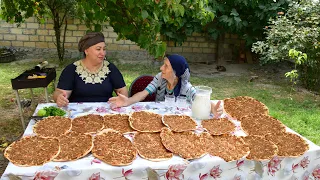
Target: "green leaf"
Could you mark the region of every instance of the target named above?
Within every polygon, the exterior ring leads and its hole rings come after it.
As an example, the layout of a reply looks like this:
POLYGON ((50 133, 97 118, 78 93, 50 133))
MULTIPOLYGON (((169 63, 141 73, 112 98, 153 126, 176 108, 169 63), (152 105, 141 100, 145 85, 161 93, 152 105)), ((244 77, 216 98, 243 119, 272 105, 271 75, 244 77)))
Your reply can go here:
POLYGON ((230 15, 235 16, 239 16, 239 14, 236 9, 233 8, 230 14, 230 15))
POLYGON ((117 0, 109 0, 112 2, 113 2, 115 5, 117 0))
POLYGON ((101 24, 95 24, 94 26, 94 30, 95 32, 99 32, 103 29, 102 28, 101 24))
POLYGON ((149 16, 148 12, 145 10, 144 9, 141 13, 142 18, 145 19, 149 16))
POLYGON ((178 4, 177 7, 182 17, 183 15, 184 17, 185 10, 183 6, 184 5, 178 4))

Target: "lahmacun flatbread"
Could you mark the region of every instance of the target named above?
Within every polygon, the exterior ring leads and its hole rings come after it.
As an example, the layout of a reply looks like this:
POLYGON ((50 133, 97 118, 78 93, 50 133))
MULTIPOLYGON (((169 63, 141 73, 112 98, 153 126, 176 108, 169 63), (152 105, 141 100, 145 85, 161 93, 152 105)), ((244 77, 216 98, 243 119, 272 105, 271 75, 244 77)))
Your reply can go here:
POLYGON ((59 137, 60 151, 59 155, 52 161, 70 161, 79 159, 83 157, 89 153, 92 150, 93 146, 93 137, 89 134, 82 134, 74 132, 70 132, 65 135, 59 137))
POLYGON ((111 129, 106 129, 98 133, 94 138, 94 146, 92 150, 92 154, 99 159, 108 164, 115 166, 123 166, 131 164, 136 157, 137 151, 136 149, 130 140, 123 136, 121 133, 111 129))
POLYGON ((213 136, 207 133, 202 133, 201 136, 202 140, 204 141, 203 144, 209 154, 213 156, 217 156, 223 159, 227 162, 231 161, 238 160, 249 154, 249 148, 248 146, 241 137, 239 137, 231 135, 225 135, 213 136))
POLYGON ((241 120, 241 126, 244 131, 247 135, 253 135, 264 136, 269 133, 279 133, 284 132, 286 131, 286 127, 277 119, 271 116, 262 114, 253 114, 255 115, 250 115, 242 117, 241 120))
POLYGON ((104 128, 107 129, 109 128, 118 131, 123 134, 128 133, 134 132, 134 131, 131 127, 129 121, 129 117, 128 115, 114 114, 116 115, 111 114, 113 115, 109 114, 111 115, 105 115, 104 118, 104 128))
POLYGON ((273 158, 273 157, 277 155, 278 149, 276 145, 272 142, 268 140, 267 141, 264 137, 256 136, 247 136, 243 138, 248 145, 250 150, 250 153, 246 158, 250 160, 262 161, 263 160, 269 160, 273 158))
POLYGON ((240 118, 247 115, 256 114, 264 114, 268 115, 269 113, 269 111, 266 105, 265 105, 261 102, 251 97, 245 96, 239 96, 237 97, 224 99, 224 112, 231 116, 231 117, 236 119, 240 122, 240 118))
POLYGON ((163 123, 162 122, 162 117, 161 115, 150 112, 144 111, 141 111, 137 112, 133 112, 130 117, 129 119, 130 123, 130 126, 134 129, 140 132, 160 132, 161 130, 161 128, 165 127, 163 123))
POLYGON ((37 136, 28 136, 21 138, 21 139, 14 142, 9 146, 5 149, 4 155, 7 159, 15 165, 18 166, 39 166, 51 161, 52 160, 59 154, 60 150, 59 142, 58 139, 54 138, 45 138, 37 136))
POLYGON ((173 131, 176 132, 180 132, 192 130, 195 130, 197 126, 197 124, 190 116, 182 115, 164 115, 163 118, 163 124, 164 124, 168 127, 173 131))
POLYGON ((90 114, 88 115, 77 117, 76 118, 72 120, 72 131, 80 133, 88 133, 92 134, 96 133, 100 131, 104 128, 104 120, 102 116, 93 114, 90 114))
POLYGON ((185 159, 196 159, 201 157, 207 154, 206 150, 203 145, 200 136, 191 131, 177 132, 173 132, 169 129, 164 127, 161 131, 160 135, 162 143, 166 149, 180 156, 185 159))
POLYGON ((73 121, 70 118, 58 116, 50 116, 46 118, 45 118, 42 120, 37 122, 33 127, 33 132, 42 137, 58 137, 67 133, 71 129, 72 125, 71 121, 73 121))
POLYGON ((309 148, 309 146, 307 142, 301 137, 299 135, 287 132, 281 132, 283 133, 278 133, 270 134, 266 135, 266 139, 276 144, 278 148, 278 152, 277 155, 281 157, 298 157, 304 154, 309 148))
POLYGON ((142 133, 140 132, 134 135, 134 144, 137 149, 139 155, 143 158, 152 161, 161 161, 171 159, 173 156, 173 154, 165 148, 161 141, 160 134, 161 133, 142 133))
POLYGON ((201 124, 203 128, 207 130, 211 135, 217 135, 228 134, 235 131, 235 125, 231 121, 226 118, 219 118, 221 119, 216 119, 202 120, 201 124))

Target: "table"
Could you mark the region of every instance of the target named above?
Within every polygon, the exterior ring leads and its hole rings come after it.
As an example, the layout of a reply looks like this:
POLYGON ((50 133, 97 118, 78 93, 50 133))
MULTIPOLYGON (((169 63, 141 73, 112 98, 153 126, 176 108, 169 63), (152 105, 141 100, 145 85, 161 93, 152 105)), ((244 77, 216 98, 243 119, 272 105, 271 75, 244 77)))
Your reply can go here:
POLYGON ((19 93, 18 89, 25 89, 29 88, 31 93, 32 101, 33 103, 33 93, 32 88, 36 88, 43 87, 45 92, 46 101, 47 103, 49 102, 48 95, 47 87, 54 79, 54 85, 55 87, 56 76, 56 72, 55 68, 45 68, 39 71, 42 71, 40 72, 35 71, 37 70, 31 69, 33 70, 28 70, 24 72, 17 77, 11 80, 12 87, 15 93, 16 97, 22 125, 23 129, 25 129, 25 124, 22 109, 19 93), (46 77, 45 78, 33 79, 27 79, 28 76, 38 73, 46 73, 46 77))
MULTIPOLYGON (((196 180, 213 179, 242 180, 247 179, 251 180, 266 179, 279 179, 283 180, 288 179, 320 179, 320 147, 306 139, 309 144, 310 148, 305 154, 300 157, 294 158, 283 158, 275 157, 267 161, 253 161, 242 159, 231 162, 226 162, 219 157, 207 155, 199 159, 188 161, 176 156, 169 160, 158 162, 154 162, 143 159, 138 156, 132 165, 119 167, 108 165, 95 158, 90 154, 83 158, 76 161, 64 162, 49 162, 42 166, 24 167, 17 167, 10 162, 1 179, 5 180, 9 179, 8 174, 14 174, 23 179, 39 179, 43 178, 62 180, 66 179, 79 180, 87 179, 91 180, 106 179, 104 180, 115 179, 160 179, 164 179, 175 180, 179 179, 196 180)), ((67 109, 71 118, 91 113, 104 115, 110 113, 128 113, 140 110, 147 110, 162 114, 182 114, 191 115, 191 108, 181 110, 167 106, 162 102, 141 102, 130 106, 111 110, 108 103, 71 103, 67 109)), ((31 120, 24 134, 24 136, 33 134, 32 127, 36 121, 31 120)), ((39 104, 35 112, 46 106, 51 106, 56 104, 50 103, 45 104, 39 104)), ((244 135, 239 126, 238 122, 235 122, 237 127, 235 135, 244 135)), ((196 130, 201 133, 201 127, 196 130)), ((288 131, 295 132, 288 128, 287 128, 288 131)))

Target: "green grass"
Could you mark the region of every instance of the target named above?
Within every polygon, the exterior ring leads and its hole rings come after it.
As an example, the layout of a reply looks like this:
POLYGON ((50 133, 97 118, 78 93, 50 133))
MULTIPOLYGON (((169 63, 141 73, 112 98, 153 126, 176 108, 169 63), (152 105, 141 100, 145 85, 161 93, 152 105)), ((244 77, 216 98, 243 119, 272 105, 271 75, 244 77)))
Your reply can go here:
MULTIPOLYGON (((283 122, 287 126, 320 146, 320 97, 307 92, 291 91, 290 86, 287 82, 278 80, 266 80, 261 78, 250 83, 245 75, 240 77, 220 77, 208 78, 192 77, 191 81, 193 85, 206 85, 213 88, 212 99, 221 99, 243 95, 254 97, 268 106, 271 115, 283 122)), ((32 65, 28 64, 11 65, 9 64, 0 64, 0 103, 1 111, 6 111, 3 113, 14 113, 16 114, 2 115, 0 117, 0 137, 2 136, 7 137, 12 135, 16 135, 22 132, 20 125, 19 116, 16 105, 11 100, 11 98, 16 98, 12 90, 10 80, 37 63, 33 63, 32 65), (6 117, 11 117, 10 119, 6 119, 6 117)), ((135 78, 143 74, 152 74, 154 75, 160 71, 158 66, 130 64, 117 64, 118 69, 122 72, 123 75, 128 88, 135 78)), ((44 94, 43 89, 40 88, 33 91, 35 95, 39 100, 44 102, 44 94)), ((20 90, 22 97, 30 98, 29 90, 20 90)), ((64 65, 61 65, 57 70, 58 78, 64 65)), ((53 89, 51 86, 49 91, 52 95, 53 89)))

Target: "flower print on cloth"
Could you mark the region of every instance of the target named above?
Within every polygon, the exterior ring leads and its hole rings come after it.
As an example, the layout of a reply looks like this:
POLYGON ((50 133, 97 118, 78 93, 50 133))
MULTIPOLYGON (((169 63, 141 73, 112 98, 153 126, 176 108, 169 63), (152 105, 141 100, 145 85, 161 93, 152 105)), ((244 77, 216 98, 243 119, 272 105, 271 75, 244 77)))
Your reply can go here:
POLYGON ((54 180, 55 178, 59 173, 55 171, 39 171, 41 172, 37 172, 34 178, 34 180, 54 180))
POLYGON ((93 173, 89 178, 89 180, 104 180, 104 178, 100 177, 100 172, 96 172, 98 173, 93 173))
POLYGON ((187 167, 186 165, 171 165, 166 173, 165 176, 167 180, 180 180, 180 176, 181 177, 182 177, 181 179, 184 179, 183 172, 187 167))
POLYGON ((101 113, 107 113, 108 111, 108 109, 107 108, 102 106, 103 107, 98 107, 96 108, 96 112, 101 113))
POLYGON ((117 179, 122 178, 123 179, 124 178, 126 180, 130 179, 127 177, 133 174, 133 170, 131 169, 125 171, 122 167, 122 172, 121 170, 122 176, 113 178, 113 179, 117 179))
POLYGON ((237 168, 238 170, 242 170, 239 168, 244 165, 245 161, 243 160, 237 160, 236 162, 236 166, 228 170, 231 170, 237 168))
POLYGON ((99 68, 97 72, 91 72, 83 65, 81 60, 74 62, 74 64, 76 67, 76 72, 85 83, 96 84, 100 83, 100 84, 106 79, 107 75, 111 72, 108 67, 109 63, 108 61, 104 61, 102 66, 99 68))
POLYGON ((274 157, 269 161, 267 165, 268 169, 268 175, 276 176, 275 175, 275 173, 280 170, 281 166, 281 162, 282 160, 278 157, 276 156, 274 157))
POLYGON ((300 161, 300 165, 303 169, 307 168, 310 162, 310 159, 309 161, 308 156, 305 157, 300 161))
POLYGON ((199 176, 199 180, 205 180, 209 177, 208 174, 208 173, 202 175, 200 172, 199 176))
POLYGON ((306 171, 305 171, 302 177, 302 180, 309 180, 310 172, 306 171))
POLYGON ((222 170, 220 169, 220 165, 216 165, 218 166, 214 166, 210 171, 210 176, 215 179, 218 178, 222 177, 221 176, 222 170))
POLYGON ((312 175, 316 180, 320 180, 320 165, 318 164, 314 170, 313 169, 312 175))
POLYGON ((91 166, 93 164, 101 164, 101 161, 98 159, 94 158, 91 162, 91 166))

